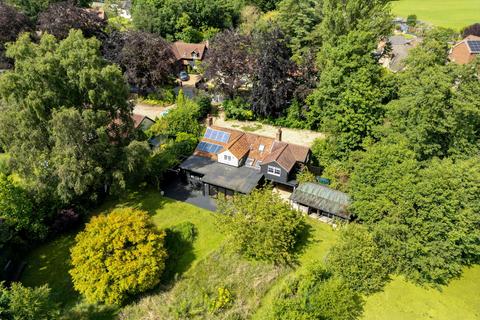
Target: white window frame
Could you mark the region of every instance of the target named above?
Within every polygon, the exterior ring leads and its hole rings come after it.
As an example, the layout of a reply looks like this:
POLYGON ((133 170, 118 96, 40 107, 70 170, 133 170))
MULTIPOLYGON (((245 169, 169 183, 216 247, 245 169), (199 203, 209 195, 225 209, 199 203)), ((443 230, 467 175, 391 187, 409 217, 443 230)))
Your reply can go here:
POLYGON ((281 169, 277 167, 268 165, 267 170, 268 174, 276 176, 281 176, 281 169))
POLYGON ((230 155, 224 154, 224 160, 226 161, 230 161, 228 162, 232 161, 232 157, 230 155))

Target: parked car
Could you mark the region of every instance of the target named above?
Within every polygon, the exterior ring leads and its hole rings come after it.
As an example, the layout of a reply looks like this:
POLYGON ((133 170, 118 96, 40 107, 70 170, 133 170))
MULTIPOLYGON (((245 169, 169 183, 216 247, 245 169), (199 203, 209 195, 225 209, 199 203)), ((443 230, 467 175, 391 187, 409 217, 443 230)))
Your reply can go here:
POLYGON ((181 81, 188 81, 190 78, 187 72, 186 71, 182 71, 179 73, 179 77, 181 81))

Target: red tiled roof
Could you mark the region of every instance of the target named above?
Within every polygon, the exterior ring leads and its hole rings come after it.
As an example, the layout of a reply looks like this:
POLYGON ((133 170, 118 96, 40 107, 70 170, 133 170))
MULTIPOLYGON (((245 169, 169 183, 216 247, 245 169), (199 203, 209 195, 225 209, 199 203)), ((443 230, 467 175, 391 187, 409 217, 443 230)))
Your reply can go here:
POLYGON ((182 41, 175 41, 171 46, 175 56, 177 60, 186 59, 193 60, 192 53, 197 53, 197 59, 202 60, 204 56, 205 51, 208 47, 207 42, 197 43, 198 44, 192 43, 186 43, 182 41))
MULTIPOLYGON (((238 159, 248 156, 249 159, 253 159, 255 163, 267 163, 275 161, 289 172, 297 162, 306 162, 309 152, 309 147, 301 146, 280 141, 277 141, 273 138, 226 128, 211 126, 212 129, 225 132, 230 134, 229 142, 223 143, 202 137, 202 141, 220 145, 224 148, 220 152, 228 150, 238 159)), ((201 151, 197 149, 194 154, 200 156, 207 157, 217 161, 217 155, 201 151)))
POLYGON ((480 41, 480 37, 472 35, 470 35, 458 43, 452 48, 450 52, 449 59, 454 62, 460 64, 467 64, 473 61, 477 55, 477 52, 472 52, 470 47, 466 41, 480 41))

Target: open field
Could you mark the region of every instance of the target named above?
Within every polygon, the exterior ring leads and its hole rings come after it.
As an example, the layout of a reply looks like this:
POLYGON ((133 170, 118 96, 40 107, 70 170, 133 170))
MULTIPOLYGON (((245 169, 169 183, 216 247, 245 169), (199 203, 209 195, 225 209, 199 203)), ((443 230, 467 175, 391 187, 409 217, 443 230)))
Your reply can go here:
MULTIPOLYGON (((227 315, 233 318, 267 319, 275 293, 286 278, 302 273, 313 261, 323 261, 329 249, 337 240, 337 233, 329 225, 308 218, 309 231, 299 252, 297 268, 276 267, 263 263, 247 261, 229 252, 224 248, 225 240, 216 223, 215 214, 188 204, 161 197, 156 191, 132 194, 128 199, 114 203, 109 203, 93 213, 109 211, 118 206, 133 206, 149 211, 155 224, 160 228, 168 228, 188 221, 196 226, 197 236, 189 248, 185 249, 174 270, 177 274, 171 283, 165 283, 158 288, 144 295, 121 309, 87 305, 73 289, 68 275, 69 263, 69 250, 74 241, 74 234, 67 235, 37 248, 26 258, 28 265, 21 280, 25 285, 34 286, 48 283, 52 290, 54 299, 64 307, 66 318, 85 319, 146 319, 199 318, 222 319, 227 315), (219 289, 228 289, 233 298, 228 308, 220 313, 212 313, 210 307, 219 289)), ((462 278, 439 290, 423 288, 409 283, 397 276, 383 291, 367 298, 363 320, 400 319, 458 319, 467 320, 480 319, 480 265, 466 270, 462 278)))
POLYGON ((394 15, 406 18, 409 14, 416 14, 418 19, 432 24, 438 26, 452 28, 458 31, 467 26, 473 23, 480 22, 480 1, 476 0, 400 0, 392 2, 392 7, 394 15))

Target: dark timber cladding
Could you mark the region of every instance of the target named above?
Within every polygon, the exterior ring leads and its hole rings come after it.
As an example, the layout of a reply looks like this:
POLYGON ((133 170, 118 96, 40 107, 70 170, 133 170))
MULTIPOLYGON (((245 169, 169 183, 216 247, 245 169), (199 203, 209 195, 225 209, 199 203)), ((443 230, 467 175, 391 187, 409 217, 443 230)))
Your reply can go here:
POLYGON ((297 188, 289 199, 295 203, 307 206, 325 213, 346 219, 350 218, 347 208, 350 202, 350 197, 345 193, 314 183, 303 183, 297 188))
POLYGON ((191 156, 183 162, 180 166, 181 169, 202 175, 202 182, 232 190, 236 192, 247 194, 251 192, 259 183, 263 176, 263 174, 254 169, 246 167, 234 167, 217 162, 208 158, 197 156, 191 156))

